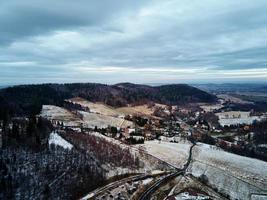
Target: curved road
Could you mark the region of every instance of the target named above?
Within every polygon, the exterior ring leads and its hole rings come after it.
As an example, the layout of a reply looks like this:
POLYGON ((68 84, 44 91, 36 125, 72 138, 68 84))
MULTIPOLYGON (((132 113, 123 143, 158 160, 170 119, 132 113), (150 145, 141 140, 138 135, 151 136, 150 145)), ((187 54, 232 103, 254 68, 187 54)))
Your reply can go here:
POLYGON ((131 182, 142 180, 152 177, 152 175, 148 174, 138 174, 140 175, 136 175, 125 178, 122 179, 108 184, 91 192, 85 196, 80 199, 80 200, 84 200, 91 199, 102 194, 107 191, 125 184, 126 183, 130 181, 131 182))
POLYGON ((171 179, 184 173, 188 167, 192 159, 192 150, 195 145, 196 145, 193 141, 193 145, 190 147, 189 154, 188 158, 186 163, 182 169, 179 169, 175 172, 157 181, 152 185, 141 195, 139 199, 142 200, 147 200, 151 199, 152 194, 162 185, 165 183, 166 183, 171 179))

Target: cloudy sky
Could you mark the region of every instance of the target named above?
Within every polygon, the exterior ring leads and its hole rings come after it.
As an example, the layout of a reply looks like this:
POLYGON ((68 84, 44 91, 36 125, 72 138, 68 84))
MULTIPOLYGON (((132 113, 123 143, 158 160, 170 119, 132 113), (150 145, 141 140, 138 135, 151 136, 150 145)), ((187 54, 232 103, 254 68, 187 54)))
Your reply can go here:
POLYGON ((114 83, 126 81, 140 83, 219 82, 254 82, 267 80, 267 0, 138 0, 77 0, 73 1, 61 0, 9 0, 0 2, 0 84, 38 83, 49 82, 91 82, 114 83))

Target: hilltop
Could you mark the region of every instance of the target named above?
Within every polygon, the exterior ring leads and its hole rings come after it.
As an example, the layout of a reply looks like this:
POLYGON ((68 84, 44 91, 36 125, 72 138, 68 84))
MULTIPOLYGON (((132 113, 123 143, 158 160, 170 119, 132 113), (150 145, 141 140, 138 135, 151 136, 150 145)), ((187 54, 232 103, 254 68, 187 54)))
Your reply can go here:
POLYGON ((101 102, 114 107, 121 107, 130 104, 139 104, 151 102, 174 105, 187 103, 200 102, 212 102, 216 100, 216 97, 206 92, 188 85, 182 84, 176 84, 157 86, 140 85, 129 83, 122 83, 111 85, 92 83, 75 83, 71 84, 51 84, 29 85, 22 85, 5 88, 0 90, 0 111, 4 111, 8 109, 8 112, 18 115, 25 114, 36 114, 40 112, 41 106, 45 104, 52 105, 62 106, 65 99, 76 97, 78 96, 93 102, 101 102))

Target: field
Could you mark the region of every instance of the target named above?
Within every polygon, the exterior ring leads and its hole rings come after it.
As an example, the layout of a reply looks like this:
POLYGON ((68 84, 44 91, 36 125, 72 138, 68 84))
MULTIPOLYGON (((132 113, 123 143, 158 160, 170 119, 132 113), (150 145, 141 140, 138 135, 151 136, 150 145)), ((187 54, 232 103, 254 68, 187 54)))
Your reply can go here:
POLYGON ((252 116, 251 117, 250 112, 238 111, 232 111, 230 112, 224 112, 216 113, 215 115, 219 117, 219 122, 221 126, 227 126, 241 124, 251 124, 255 121, 260 121, 265 119, 265 117, 261 116, 252 116))
POLYGON ((107 128, 108 126, 121 127, 119 128, 133 127, 133 123, 124 119, 110 116, 107 116, 95 113, 90 113, 81 111, 77 112, 82 116, 82 119, 78 118, 77 115, 76 115, 69 111, 63 108, 55 106, 49 105, 44 105, 41 112, 40 116, 41 116, 50 120, 54 120, 56 122, 58 121, 63 123, 66 126, 79 126, 82 124, 86 127, 91 128, 95 128, 96 125, 99 128, 107 128))
POLYGON ((94 128, 96 126, 99 128, 105 128, 109 126, 118 127, 122 128, 133 127, 134 125, 133 123, 124 119, 115 117, 102 115, 94 113, 90 113, 81 111, 78 112, 83 116, 83 120, 86 127, 90 128, 94 128))
POLYGON ((110 106, 106 105, 102 103, 98 103, 90 102, 85 99, 79 97, 75 97, 77 98, 74 98, 66 100, 66 101, 71 102, 77 104, 79 104, 84 107, 88 107, 90 110, 90 112, 99 114, 109 116, 117 117, 123 114, 114 108, 110 106))
POLYGON ((244 100, 240 98, 232 96, 233 95, 224 94, 220 94, 222 95, 217 95, 217 97, 222 99, 226 101, 229 101, 233 103, 242 104, 253 104, 253 102, 244 100))
POLYGON ((264 119, 264 118, 256 116, 250 116, 252 117, 243 118, 227 119, 219 119, 219 122, 221 126, 227 126, 241 124, 248 124, 248 125, 253 123, 255 121, 260 121, 264 119))
MULTIPOLYGON (((157 104, 151 105, 147 104, 143 104, 143 105, 134 106, 130 106, 118 108, 116 109, 117 111, 125 114, 126 115, 137 115, 151 117, 157 118, 158 117, 154 116, 154 111, 158 108, 167 109, 167 106, 163 104, 157 104)), ((173 107, 174 109, 174 106, 173 107)))
POLYGON ((217 147, 199 143, 193 150, 193 162, 189 168, 189 173, 192 173, 194 177, 199 177, 202 175, 206 176, 209 184, 217 189, 222 193, 227 194, 233 199, 250 199, 250 196, 252 193, 257 194, 262 194, 266 193, 267 183, 267 163, 256 159, 249 158, 226 152, 217 148, 217 147))
POLYGON ((267 94, 265 93, 255 93, 257 92, 253 93, 251 92, 249 93, 233 94, 233 96, 246 101, 257 102, 267 102, 267 94))
POLYGON ((146 105, 142 105, 138 106, 133 106, 123 107, 116 109, 118 112, 121 112, 127 115, 144 115, 148 116, 149 114, 149 116, 153 114, 153 110, 146 105))
POLYGON ((42 110, 40 116, 48 119, 51 120, 62 122, 63 122, 65 126, 80 126, 80 125, 82 122, 82 120, 78 118, 78 117, 69 111, 63 108, 57 106, 49 105, 43 105, 42 110))
MULTIPOLYGON (((204 174, 207 178, 210 185, 222 193, 226 194, 230 194, 231 199, 249 199, 251 194, 262 194, 266 193, 267 183, 267 163, 256 159, 249 158, 226 152, 214 146, 206 145, 199 142, 193 149, 192 157, 193 161, 188 168, 188 173, 193 174, 193 176, 198 177, 204 174)), ((142 145, 148 152, 156 157, 180 168, 186 161, 190 145, 189 143, 174 143, 150 141, 142 145)))
POLYGON ((204 110, 206 112, 213 112, 214 110, 218 110, 224 106, 220 104, 215 104, 217 105, 200 105, 200 108, 204 110))
MULTIPOLYGON (((266 169, 267 167, 267 163, 259 160, 241 156, 223 151, 217 147, 199 143, 193 148, 193 160, 204 163, 221 169, 241 178, 247 179, 249 181, 257 181, 258 185, 263 185, 267 187, 267 173, 266 169)), ((186 162, 191 144, 186 142, 185 143, 181 143, 160 142, 155 140, 153 141, 146 141, 142 147, 144 147, 148 153, 153 155, 163 160, 179 167, 186 162)))
MULTIPOLYGON (((91 102, 85 99, 78 97, 74 97, 76 98, 69 99, 64 101, 70 102, 74 104, 78 104, 84 107, 86 107, 90 109, 90 113, 94 113, 104 115, 104 116, 121 117, 127 115, 135 115, 151 117, 157 118, 158 117, 154 116, 154 111, 159 108, 167 110, 167 105, 161 104, 152 104, 154 105, 145 104, 136 106, 130 105, 124 107, 116 108, 107 105, 103 103, 97 102, 91 102)), ((175 106, 173 106, 174 110, 175 106)))
POLYGON ((183 166, 187 161, 188 155, 189 155, 189 151, 191 144, 186 142, 184 143, 176 143, 164 142, 160 142, 155 140, 153 141, 145 141, 145 145, 139 145, 141 146, 150 154, 166 162, 179 168, 182 168, 183 166))
POLYGON ((219 168, 236 176, 242 179, 246 179, 248 181, 256 181, 258 185, 261 185, 267 187, 267 170, 266 172, 267 163, 259 160, 241 156, 223 151, 214 146, 199 143, 194 149, 193 156, 194 160, 214 166, 214 167, 219 168))

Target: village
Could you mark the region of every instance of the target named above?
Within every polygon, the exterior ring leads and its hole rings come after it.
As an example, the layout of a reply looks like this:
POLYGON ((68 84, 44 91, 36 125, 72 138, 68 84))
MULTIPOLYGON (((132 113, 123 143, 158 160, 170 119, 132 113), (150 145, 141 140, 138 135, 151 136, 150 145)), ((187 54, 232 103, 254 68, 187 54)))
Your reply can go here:
POLYGON ((69 129, 80 132, 86 131, 94 131, 115 139, 127 144, 141 144, 145 141, 154 140, 173 142, 177 142, 183 139, 188 139, 218 146, 223 149, 238 154, 261 159, 266 160, 266 145, 261 139, 261 134, 257 132, 262 123, 266 121, 267 113, 258 113, 251 111, 233 111, 227 106, 229 100, 220 99, 217 104, 210 105, 206 104, 197 104, 186 106, 170 106, 161 104, 151 103, 140 105, 130 105, 127 107, 114 108, 103 103, 91 102, 78 97, 70 99, 64 101, 64 108, 60 107, 48 105, 44 105, 40 116, 49 119, 57 129, 69 129))
MULTIPOLYGON (((162 104, 150 103, 139 105, 130 105, 126 107, 115 108, 98 102, 90 102, 79 97, 65 100, 64 107, 60 107, 51 105, 44 105, 39 116, 48 119, 53 124, 57 131, 61 130, 70 130, 79 132, 88 131, 94 131, 115 139, 127 144, 141 144, 145 141, 154 140, 173 142, 177 142, 181 139, 188 139, 218 146, 226 150, 243 155, 251 156, 251 154, 261 159, 266 160, 267 145, 262 141, 258 141, 260 136, 257 132, 261 122, 265 122, 267 118, 267 114, 250 111, 232 111, 227 105, 230 100, 220 99, 217 104, 197 104, 184 106, 171 106, 162 104)), ((24 125, 28 118, 14 118, 8 126, 12 129, 17 123, 18 129, 22 131, 26 126, 24 125)), ((2 146, 3 140, 2 133, 3 121, 0 121, 0 146, 2 146)))

